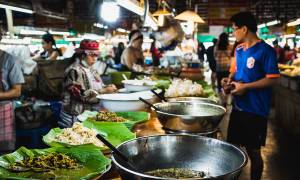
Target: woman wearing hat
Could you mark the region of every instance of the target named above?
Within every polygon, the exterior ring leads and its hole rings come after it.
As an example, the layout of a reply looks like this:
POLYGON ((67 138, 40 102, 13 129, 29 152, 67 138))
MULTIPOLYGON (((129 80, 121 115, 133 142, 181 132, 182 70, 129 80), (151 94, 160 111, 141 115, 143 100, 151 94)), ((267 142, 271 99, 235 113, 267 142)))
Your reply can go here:
POLYGON ((135 64, 139 65, 143 65, 144 63, 144 58, 142 49, 143 37, 142 33, 138 30, 133 30, 129 35, 129 44, 123 52, 121 58, 121 64, 123 65, 123 69, 126 70, 132 70, 132 69, 135 64))
POLYGON ((79 48, 75 50, 77 52, 73 55, 72 60, 74 61, 72 65, 66 69, 63 85, 64 90, 63 95, 63 108, 60 115, 62 120, 58 123, 60 127, 70 127, 76 120, 76 116, 84 112, 84 110, 90 110, 94 108, 92 107, 96 105, 100 102, 96 97, 97 94, 112 93, 117 90, 115 86, 111 85, 105 86, 102 81, 99 74, 91 68, 98 58, 99 52, 99 46, 98 42, 90 40, 82 40, 79 48))

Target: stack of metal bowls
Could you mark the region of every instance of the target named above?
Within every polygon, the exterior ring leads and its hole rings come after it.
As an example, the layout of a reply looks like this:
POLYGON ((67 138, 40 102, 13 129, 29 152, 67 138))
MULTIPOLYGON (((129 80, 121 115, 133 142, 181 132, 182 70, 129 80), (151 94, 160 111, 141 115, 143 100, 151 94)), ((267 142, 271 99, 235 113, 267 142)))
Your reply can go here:
POLYGON ((179 133, 195 134, 200 133, 207 133, 215 131, 220 123, 223 117, 226 112, 226 109, 215 102, 214 103, 203 99, 202 101, 194 100, 194 102, 192 98, 188 100, 184 100, 172 101, 172 98, 169 102, 157 103, 153 105, 158 109, 154 111, 156 111, 157 117, 165 130, 167 131, 171 131, 179 133))

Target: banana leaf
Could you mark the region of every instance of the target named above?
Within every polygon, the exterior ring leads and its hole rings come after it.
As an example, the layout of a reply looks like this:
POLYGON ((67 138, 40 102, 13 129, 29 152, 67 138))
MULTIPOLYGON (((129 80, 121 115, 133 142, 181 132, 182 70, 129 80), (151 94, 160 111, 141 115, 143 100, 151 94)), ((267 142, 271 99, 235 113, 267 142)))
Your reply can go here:
POLYGON ((20 180, 37 179, 49 179, 66 180, 77 179, 84 180, 94 178, 99 176, 108 170, 107 168, 110 167, 111 161, 103 155, 101 151, 96 146, 90 145, 80 145, 82 146, 71 147, 73 148, 61 147, 55 147, 44 149, 29 149, 22 147, 10 154, 4 155, 0 157, 0 179, 16 179, 20 180), (47 154, 53 152, 62 153, 67 155, 77 160, 82 167, 75 169, 58 169, 48 172, 37 172, 33 171, 19 172, 13 172, 9 170, 9 166, 26 158, 31 157, 47 154))
MULTIPOLYGON (((136 137, 135 133, 132 133, 123 123, 113 122, 99 122, 91 120, 87 120, 83 122, 83 124, 84 126, 89 128, 98 130, 99 131, 106 132, 107 134, 107 136, 105 137, 109 142, 115 146, 116 146, 124 142, 135 138, 136 137)), ((106 150, 108 149, 106 146, 101 150, 106 150)))
POLYGON ((149 113, 141 111, 137 112, 116 112, 117 115, 124 118, 128 120, 129 121, 124 122, 124 124, 125 124, 127 128, 131 130, 132 128, 135 124, 144 122, 148 120, 149 118, 149 113))
MULTIPOLYGON (((90 128, 90 129, 94 129, 100 134, 106 138, 109 142, 116 146, 128 140, 135 138, 135 134, 131 132, 130 131, 124 124, 120 123, 103 123, 97 124, 99 123, 93 123, 87 120, 83 122, 83 126, 90 128)), ((62 129, 58 128, 54 128, 49 131, 44 137, 43 135, 43 142, 50 146, 51 147, 75 147, 78 145, 71 145, 55 141, 55 137, 62 132, 62 129)), ((99 148, 102 150, 107 150, 108 148, 109 147, 104 146, 99 148)))
POLYGON ((155 86, 156 88, 161 89, 168 89, 171 83, 171 81, 167 80, 157 80, 156 82, 157 84, 155 86))
MULTIPOLYGON (((148 120, 149 118, 149 113, 142 111, 139 111, 135 112, 116 112, 117 116, 119 116, 124 118, 128 121, 122 122, 127 128, 131 130, 132 128, 135 124, 144 122, 148 120)), ((95 117, 97 114, 97 112, 95 111, 84 111, 84 113, 80 115, 80 119, 81 121, 90 120, 92 121, 95 117)), ((111 122, 114 123, 116 122, 111 122)))

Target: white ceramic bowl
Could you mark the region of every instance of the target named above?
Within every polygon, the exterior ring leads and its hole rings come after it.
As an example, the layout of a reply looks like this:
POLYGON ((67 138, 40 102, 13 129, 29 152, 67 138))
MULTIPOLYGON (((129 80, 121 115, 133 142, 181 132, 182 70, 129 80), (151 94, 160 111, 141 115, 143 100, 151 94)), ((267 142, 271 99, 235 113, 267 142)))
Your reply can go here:
POLYGON ((147 107, 145 104, 139 100, 139 97, 141 97, 146 100, 147 100, 152 103, 155 101, 155 96, 150 92, 152 91, 141 91, 143 92, 129 93, 124 93, 106 94, 98 95, 97 98, 99 98, 102 106, 109 111, 116 112, 134 111, 138 111, 143 110, 147 107))
POLYGON ((124 80, 121 82, 125 85, 124 86, 128 92, 135 92, 151 90, 155 85, 156 83, 154 81, 146 80, 124 80))

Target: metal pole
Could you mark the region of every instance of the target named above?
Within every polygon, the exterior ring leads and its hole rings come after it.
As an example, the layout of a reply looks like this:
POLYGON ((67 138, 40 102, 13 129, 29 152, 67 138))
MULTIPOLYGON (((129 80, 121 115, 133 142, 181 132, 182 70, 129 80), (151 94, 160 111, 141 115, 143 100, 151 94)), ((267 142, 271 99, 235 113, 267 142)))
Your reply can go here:
POLYGON ((144 8, 143 23, 143 27, 145 25, 146 19, 148 15, 149 11, 149 1, 148 0, 144 0, 144 8))
POLYGON ((12 10, 6 8, 5 10, 7 19, 7 27, 8 31, 10 34, 11 38, 13 38, 14 34, 13 23, 13 19, 12 10))

